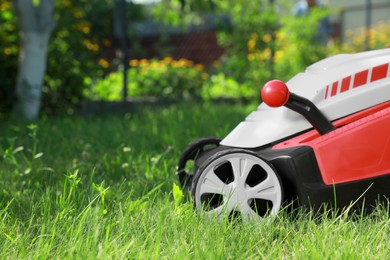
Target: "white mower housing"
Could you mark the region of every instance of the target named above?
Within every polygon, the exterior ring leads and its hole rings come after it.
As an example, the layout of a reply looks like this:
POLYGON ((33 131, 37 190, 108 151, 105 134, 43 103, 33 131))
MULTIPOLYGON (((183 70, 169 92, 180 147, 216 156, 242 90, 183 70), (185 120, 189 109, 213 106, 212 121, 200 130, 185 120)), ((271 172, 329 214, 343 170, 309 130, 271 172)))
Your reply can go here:
MULTIPOLYGON (((342 54, 333 56, 320 61, 308 67, 305 72, 297 74, 286 83, 291 92, 310 100, 319 108, 328 120, 332 121, 387 101, 390 96, 390 67, 389 63, 390 57, 390 48, 370 51, 354 54, 342 54)), ((254 148, 269 144, 312 128, 313 126, 301 115, 285 107, 272 108, 262 102, 256 110, 252 113, 221 141, 220 145, 241 148, 254 148)))

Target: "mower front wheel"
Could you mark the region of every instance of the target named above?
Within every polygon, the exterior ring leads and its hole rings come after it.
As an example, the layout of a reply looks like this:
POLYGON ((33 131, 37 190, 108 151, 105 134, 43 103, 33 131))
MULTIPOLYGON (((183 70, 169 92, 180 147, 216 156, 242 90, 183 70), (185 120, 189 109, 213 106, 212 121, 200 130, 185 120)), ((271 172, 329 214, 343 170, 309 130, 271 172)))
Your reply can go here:
POLYGON ((219 218, 226 216, 239 216, 244 220, 259 220, 267 216, 277 214, 282 204, 283 198, 283 190, 281 181, 275 169, 264 159, 260 157, 255 153, 247 150, 231 149, 217 153, 211 157, 197 171, 192 182, 192 193, 194 201, 196 207, 204 211, 208 214, 215 214, 219 218))

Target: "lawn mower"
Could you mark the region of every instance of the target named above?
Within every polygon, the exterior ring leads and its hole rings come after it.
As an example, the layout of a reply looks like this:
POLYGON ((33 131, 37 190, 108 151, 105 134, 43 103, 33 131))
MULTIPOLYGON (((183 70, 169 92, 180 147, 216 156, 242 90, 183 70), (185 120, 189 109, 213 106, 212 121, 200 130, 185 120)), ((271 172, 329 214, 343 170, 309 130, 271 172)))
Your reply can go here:
POLYGON ((238 215, 244 219, 261 219, 267 216, 276 214, 285 205, 295 205, 320 211, 321 209, 340 210, 348 208, 357 211, 371 212, 379 203, 388 205, 390 197, 390 48, 351 54, 341 54, 330 57, 315 63, 285 83, 278 80, 272 80, 265 84, 261 91, 262 103, 240 123, 225 138, 203 138, 189 145, 182 154, 178 162, 177 172, 181 185, 191 193, 195 206, 208 214, 214 214, 220 217, 224 215, 238 215))

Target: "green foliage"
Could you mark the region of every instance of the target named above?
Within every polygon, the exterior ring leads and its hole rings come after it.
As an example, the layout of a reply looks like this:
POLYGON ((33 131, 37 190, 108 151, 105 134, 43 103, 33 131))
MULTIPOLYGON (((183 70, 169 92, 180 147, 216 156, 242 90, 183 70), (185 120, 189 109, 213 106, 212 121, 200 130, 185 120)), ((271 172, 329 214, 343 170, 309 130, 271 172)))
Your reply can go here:
POLYGON ((171 1, 163 1, 154 8, 152 10, 152 15, 164 24, 170 24, 175 26, 179 25, 183 25, 184 23, 181 18, 182 4, 179 0, 175 0, 171 1))
MULTIPOLYGON (((221 1, 198 0, 176 1, 164 1, 152 8, 151 13, 165 23, 183 26, 200 22, 203 13, 212 11, 228 20, 220 21, 218 29, 218 41, 226 50, 226 55, 207 71, 187 60, 174 61, 170 58, 147 60, 131 60, 128 75, 129 81, 128 92, 130 97, 159 96, 166 98, 201 98, 206 99, 224 97, 242 98, 247 99, 256 98, 258 91, 265 82, 272 78, 287 80, 314 62, 332 54, 361 51, 365 48, 364 31, 348 32, 348 42, 342 46, 335 44, 324 45, 316 39, 320 20, 329 15, 329 10, 313 8, 308 16, 296 17, 290 15, 291 5, 282 0, 273 5, 268 0, 254 1, 237 0, 221 1)), ((118 61, 107 60, 104 49, 112 47, 113 10, 118 1, 83 0, 77 1, 56 1, 55 18, 57 25, 51 39, 49 50, 47 73, 43 90, 43 109, 48 113, 62 111, 66 108, 71 108, 84 98, 112 100, 122 100, 122 76, 120 72, 107 73, 116 69, 118 61)), ((0 3, 0 20, 2 27, 0 36, 0 112, 9 110, 14 100, 14 87, 16 78, 19 40, 17 23, 10 0, 5 0, 0 3)), ((370 48, 380 48, 388 45, 389 30, 387 24, 381 24, 371 30, 370 48)), ((144 11, 142 7, 128 2, 128 16, 130 21, 144 19, 144 11)))
POLYGON ((331 53, 335 53, 335 54, 343 52, 346 53, 354 53, 364 51, 368 46, 370 50, 371 49, 378 49, 385 48, 389 46, 390 32, 390 22, 381 22, 372 26, 368 32, 365 28, 360 28, 356 30, 350 30, 346 32, 346 38, 340 49, 338 46, 333 46, 330 49, 331 53), (369 41, 367 47, 367 36, 369 36, 369 41))
MULTIPOLYGON (((213 10, 229 18, 230 23, 226 23, 218 28, 218 43, 226 49, 226 55, 219 61, 219 65, 215 69, 217 74, 223 73, 227 77, 232 78, 243 87, 249 86, 253 89, 260 89, 263 84, 272 78, 286 80, 305 69, 309 65, 329 55, 329 50, 325 44, 319 40, 318 29, 322 20, 329 15, 330 11, 324 8, 312 8, 309 14, 299 17, 291 15, 292 4, 287 1, 272 2, 267 0, 256 1, 252 0, 230 0, 221 2, 214 1, 213 10)), ((186 1, 187 4, 195 4, 201 1, 186 1)), ((169 10, 168 6, 165 2, 165 8, 169 10)))
POLYGON ((120 71, 118 72, 113 72, 108 74, 105 78, 98 81, 90 90, 86 90, 86 95, 88 99, 97 100, 118 101, 123 100, 123 75, 120 71))
POLYGON ((39 6, 40 2, 40 0, 32 0, 33 5, 35 6, 39 6))
POLYGON ((184 198, 183 192, 179 185, 178 185, 175 183, 173 183, 173 189, 172 191, 175 204, 176 212, 179 213, 180 213, 181 207, 183 202, 183 198, 184 198))
POLYGON ((0 113, 10 109, 11 108, 14 96, 14 87, 16 83, 18 55, 19 49, 19 40, 18 27, 16 23, 16 19, 13 12, 11 1, 5 0, 0 2, 0 22, 1 26, 0 35, 0 105, 0 113))
POLYGON ((287 80, 296 74, 303 71, 305 68, 313 63, 325 58, 329 55, 329 50, 326 43, 322 42, 321 36, 318 33, 321 20, 328 16, 330 14, 329 10, 317 8, 312 8, 309 15, 299 16, 301 17, 289 16, 282 17, 281 26, 276 35, 276 42, 275 40, 276 50, 274 60, 274 67, 276 76, 283 80, 287 80))
POLYGON ((223 12, 228 14, 231 19, 232 27, 225 27, 220 30, 218 36, 219 43, 226 49, 226 57, 222 60, 221 69, 223 71, 241 83, 245 83, 255 88, 257 88, 271 76, 270 62, 273 45, 272 38, 278 24, 278 16, 274 5, 265 0, 259 1, 248 1, 241 0, 237 1, 225 1, 218 4, 219 9, 223 12))
POLYGON ((219 10, 228 14, 231 20, 232 24, 230 28, 222 28, 219 37, 220 44, 224 47, 227 48, 228 54, 240 54, 245 57, 248 53, 248 48, 247 44, 250 39, 253 39, 253 34, 257 34, 256 42, 255 49, 263 49, 267 47, 269 42, 268 40, 263 39, 263 36, 269 33, 277 27, 278 17, 274 9, 274 6, 269 4, 268 0, 255 1, 251 0, 251 1, 240 0, 236 1, 230 0, 219 4, 219 10))
MULTIPOLYGON (((201 17, 196 15, 210 10, 227 15, 231 20, 231 26, 223 26, 219 28, 218 38, 220 43, 226 50, 226 55, 219 61, 217 66, 207 73, 187 60, 175 61, 169 58, 161 60, 131 60, 131 68, 128 75, 129 81, 129 87, 128 92, 131 97, 154 96, 160 96, 166 98, 178 98, 201 97, 205 99, 222 97, 253 98, 257 96, 258 91, 265 82, 272 78, 287 80, 299 72, 303 71, 307 66, 333 53, 337 53, 341 49, 336 45, 326 45, 318 39, 318 30, 320 21, 330 14, 330 10, 319 8, 312 8, 309 15, 298 17, 290 15, 291 6, 283 0, 274 5, 267 1, 240 1, 216 2, 212 1, 165 1, 153 8, 152 13, 165 23, 185 26, 191 22, 198 22, 201 17)), ((95 99, 122 100, 122 74, 116 72, 108 74, 103 81, 98 81, 91 90, 86 90, 86 85, 94 83, 104 70, 113 65, 108 61, 100 57, 93 65, 99 67, 91 73, 80 76, 78 81, 68 83, 73 86, 84 85, 83 89, 77 88, 69 96, 73 97, 74 103, 82 98, 84 93, 88 93, 87 97, 95 99)), ((98 18, 103 5, 96 5, 98 12, 90 12, 91 6, 87 8, 86 14, 90 15, 87 20, 95 21, 91 26, 91 32, 98 36, 84 43, 89 51, 99 52, 101 47, 110 42, 99 32, 107 30, 93 29, 96 24, 98 28, 104 28, 108 25, 102 23, 98 18)), ((384 38, 384 32, 379 37, 374 31, 384 31, 383 26, 378 30, 373 30, 372 45, 380 46, 378 37, 384 38)), ((91 57, 86 57, 84 62, 76 63, 76 68, 91 61, 91 57)), ((360 36, 354 36, 355 40, 350 41, 356 45, 360 36)), ((142 15, 138 17, 131 14, 132 19, 141 19, 142 15)), ((348 52, 359 49, 358 47, 352 47, 348 52)), ((70 74, 79 74, 80 68, 70 74)), ((84 54, 77 54, 81 59, 84 54)), ((131 10, 137 10, 136 6, 131 10)))
MULTIPOLYGON (((184 59, 174 60, 169 57, 159 60, 155 59, 149 60, 130 60, 131 67, 128 73, 128 92, 131 98, 144 97, 160 97, 168 99, 196 99, 201 98, 205 100, 224 98, 230 98, 250 100, 257 96, 257 88, 252 86, 237 82, 234 78, 220 72, 209 74, 205 72, 203 66, 184 59)), ((123 76, 122 72, 114 72, 107 75, 105 79, 98 81, 95 86, 88 91, 86 97, 96 100, 101 100, 118 101, 123 99, 123 76)))
MULTIPOLYGON (((199 97, 204 80, 209 76, 205 73, 202 65, 198 65, 186 59, 174 60, 169 57, 159 60, 155 59, 149 60, 130 60, 131 67, 128 72, 129 86, 128 92, 131 97, 136 97, 155 96, 166 98, 184 98, 186 99, 199 97)), ((116 72, 110 74, 103 80, 97 83, 91 91, 90 95, 96 99, 115 100, 122 100, 122 73, 116 72)))
MULTIPOLYGON (((54 16, 56 23, 49 45, 47 68, 43 89, 43 110, 47 113, 63 112, 65 107, 71 107, 84 98, 83 94, 93 81, 101 77, 112 66, 108 60, 104 59, 105 53, 105 48, 112 46, 112 36, 113 26, 112 22, 114 3, 109 0, 90 0, 72 1, 68 0, 56 1, 55 12, 54 16)), ((3 0, 0 4, 0 21, 2 28, 0 32, 0 76, 2 80, 0 84, 0 95, 1 111, 9 110, 14 100, 14 91, 16 75, 18 68, 19 42, 17 20, 11 4, 11 0, 3 0)), ((128 16, 130 21, 138 20, 143 18, 143 12, 141 6, 128 3, 128 16)))
POLYGON ((217 11, 216 6, 213 0, 185 1, 187 0, 163 0, 153 7, 151 11, 151 15, 157 20, 165 24, 176 26, 180 26, 183 28, 185 28, 192 23, 197 23, 202 19, 198 14, 206 13, 212 11, 217 11))
POLYGON ((202 98, 207 100, 208 99, 229 98, 238 99, 253 100, 257 95, 257 88, 254 86, 249 86, 245 84, 241 84, 234 79, 221 72, 210 76, 208 80, 205 81, 202 90, 202 98))
POLYGON ((71 1, 68 0, 64 1, 57 1, 55 15, 56 27, 53 33, 49 47, 47 71, 45 81, 43 101, 45 108, 52 112, 60 111, 64 105, 73 105, 83 99, 83 90, 91 84, 92 80, 103 75, 106 68, 107 67, 98 62, 99 56, 103 55, 103 47, 111 45, 111 41, 108 38, 112 30, 111 25, 112 10, 113 6, 111 1, 71 1))

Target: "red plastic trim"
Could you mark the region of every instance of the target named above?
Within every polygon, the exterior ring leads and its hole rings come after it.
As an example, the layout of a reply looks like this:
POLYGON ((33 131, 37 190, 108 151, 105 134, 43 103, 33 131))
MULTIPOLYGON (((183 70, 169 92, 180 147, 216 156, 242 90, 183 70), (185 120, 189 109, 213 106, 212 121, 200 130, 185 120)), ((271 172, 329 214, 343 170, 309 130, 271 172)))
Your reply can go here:
POLYGON ((329 90, 329 85, 327 85, 326 88, 325 95, 325 99, 327 99, 329 90))
POLYGON ((273 147, 273 149, 280 149, 299 146, 311 146, 317 159, 324 183, 329 185, 355 181, 363 179, 376 177, 390 173, 390 101, 379 105, 357 113, 336 121, 333 124, 339 128, 327 134, 320 136, 316 130, 313 130, 278 144, 273 147))
POLYGON ((384 64, 380 65, 359 72, 353 75, 348 76, 338 80, 328 85, 326 85, 324 99, 328 99, 337 95, 345 92, 354 88, 362 86, 370 82, 372 82, 390 77, 390 75, 388 75, 389 63, 384 64), (371 73, 371 78, 369 79, 368 77, 371 73), (338 86, 340 80, 341 87, 338 86), (352 85, 352 88, 349 86, 352 85))
POLYGON ((333 83, 332 87, 331 96, 335 96, 337 93, 338 86, 338 82, 337 81, 333 83))
POLYGON ((340 91, 341 93, 346 91, 349 90, 350 83, 351 81, 351 76, 349 76, 345 78, 342 81, 341 91, 340 91))
POLYGON ((371 79, 371 82, 385 78, 386 78, 389 65, 390 64, 384 64, 373 68, 371 79))
POLYGON ((357 87, 364 85, 367 83, 368 71, 369 70, 365 70, 355 74, 355 77, 353 86, 354 88, 357 87))

